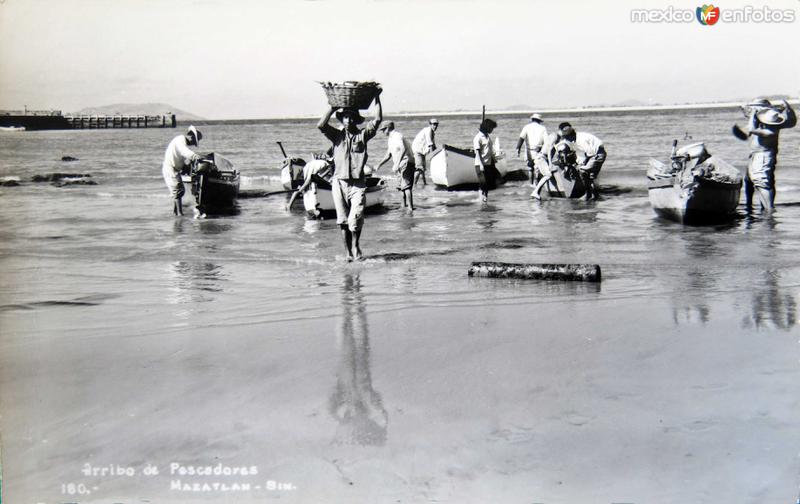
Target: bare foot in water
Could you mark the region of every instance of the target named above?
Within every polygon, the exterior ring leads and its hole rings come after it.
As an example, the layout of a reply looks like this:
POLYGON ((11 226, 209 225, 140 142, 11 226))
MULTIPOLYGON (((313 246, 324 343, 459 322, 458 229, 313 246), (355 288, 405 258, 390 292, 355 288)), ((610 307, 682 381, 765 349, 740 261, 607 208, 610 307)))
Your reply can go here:
POLYGON ((363 259, 363 254, 360 248, 356 248, 355 260, 358 261, 364 260, 363 259))
POLYGON ((536 200, 541 201, 541 196, 537 193, 535 192, 531 194, 531 198, 536 199, 536 200))
POLYGON ((352 255, 348 254, 346 257, 346 261, 349 262, 353 262, 354 258, 352 255))

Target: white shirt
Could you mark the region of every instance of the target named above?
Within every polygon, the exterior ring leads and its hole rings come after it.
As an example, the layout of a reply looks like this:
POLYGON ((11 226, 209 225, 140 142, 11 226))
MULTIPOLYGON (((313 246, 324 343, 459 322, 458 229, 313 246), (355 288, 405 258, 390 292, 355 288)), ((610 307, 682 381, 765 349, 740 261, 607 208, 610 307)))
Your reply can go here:
POLYGON ((435 133, 430 125, 422 129, 416 136, 413 142, 412 147, 413 152, 425 155, 431 152, 435 144, 434 137, 435 139, 435 133))
POLYGON ((583 132, 576 132, 576 139, 574 143, 577 149, 585 153, 586 156, 591 157, 597 154, 599 148, 603 146, 603 142, 598 138, 591 134, 583 132))
POLYGON ((393 169, 397 170, 404 157, 408 158, 412 156, 410 144, 399 131, 394 131, 390 132, 387 142, 389 151, 392 157, 393 165, 393 169))
MULTIPOLYGON (((484 166, 489 165, 494 163, 493 143, 490 136, 479 131, 473 141, 473 147, 477 154, 479 154, 484 166)), ((476 158, 475 162, 475 166, 480 166, 480 165, 476 158)))
POLYGON ((179 135, 172 139, 166 150, 162 166, 162 170, 166 176, 170 171, 174 176, 179 176, 182 168, 190 163, 193 158, 197 157, 197 154, 188 147, 186 140, 185 135, 179 135))
POLYGON ((330 167, 327 161, 320 159, 316 159, 307 163, 303 168, 303 175, 305 180, 308 180, 311 176, 315 174, 322 176, 324 176, 320 174, 330 167))
POLYGON ((546 127, 539 123, 535 122, 531 122, 522 129, 519 138, 524 139, 527 149, 527 159, 532 160, 536 158, 536 153, 541 151, 547 136, 547 132, 546 127))

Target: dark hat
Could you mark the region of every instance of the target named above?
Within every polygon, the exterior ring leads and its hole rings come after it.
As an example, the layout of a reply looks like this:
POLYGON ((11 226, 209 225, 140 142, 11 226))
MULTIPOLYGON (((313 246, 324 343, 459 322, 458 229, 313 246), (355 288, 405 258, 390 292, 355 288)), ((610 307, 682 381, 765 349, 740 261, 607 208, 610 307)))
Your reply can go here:
POLYGON ((336 118, 341 122, 344 115, 347 114, 352 116, 356 124, 361 124, 364 120, 359 111, 355 109, 346 108, 342 108, 336 112, 336 118))
POLYGON ((394 129, 395 127, 395 125, 393 121, 386 121, 388 122, 384 122, 380 127, 379 130, 385 130, 394 129))
POLYGON ((497 122, 491 119, 487 118, 481 121, 479 128, 480 130, 493 129, 497 127, 497 122))

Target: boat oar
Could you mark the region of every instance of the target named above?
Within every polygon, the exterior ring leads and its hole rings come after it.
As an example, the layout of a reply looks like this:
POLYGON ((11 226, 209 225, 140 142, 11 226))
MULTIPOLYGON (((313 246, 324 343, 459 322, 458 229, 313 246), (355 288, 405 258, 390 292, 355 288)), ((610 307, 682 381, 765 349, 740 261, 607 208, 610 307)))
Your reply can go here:
POLYGON ((739 127, 738 125, 734 124, 732 128, 732 132, 735 137, 741 140, 747 140, 748 138, 748 134, 739 127))
POLYGON ((281 142, 279 141, 277 141, 277 143, 284 157, 284 159, 288 158, 288 157, 283 147, 281 142))

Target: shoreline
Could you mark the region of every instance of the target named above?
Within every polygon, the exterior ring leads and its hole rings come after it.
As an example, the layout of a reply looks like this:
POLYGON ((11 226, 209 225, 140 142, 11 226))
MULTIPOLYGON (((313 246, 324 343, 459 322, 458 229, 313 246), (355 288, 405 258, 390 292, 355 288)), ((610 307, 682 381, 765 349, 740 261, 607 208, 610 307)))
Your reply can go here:
MULTIPOLYGON (((715 102, 711 103, 676 104, 666 105, 575 107, 557 108, 548 108, 524 110, 487 110, 486 115, 503 116, 523 116, 536 112, 546 115, 579 115, 601 113, 628 113, 665 112, 689 110, 714 110, 737 109, 742 106, 742 102, 715 102)), ((202 124, 246 122, 264 122, 299 121, 316 120, 320 118, 316 115, 299 115, 294 116, 255 118, 230 118, 224 119, 188 120, 178 119, 178 124, 187 124, 191 122, 198 124, 202 124)), ((435 116, 440 117, 465 117, 482 115, 480 111, 435 111, 385 112, 384 116, 388 118, 415 118, 435 116)), ((788 99, 788 104, 795 106, 800 105, 800 99, 788 99)))

